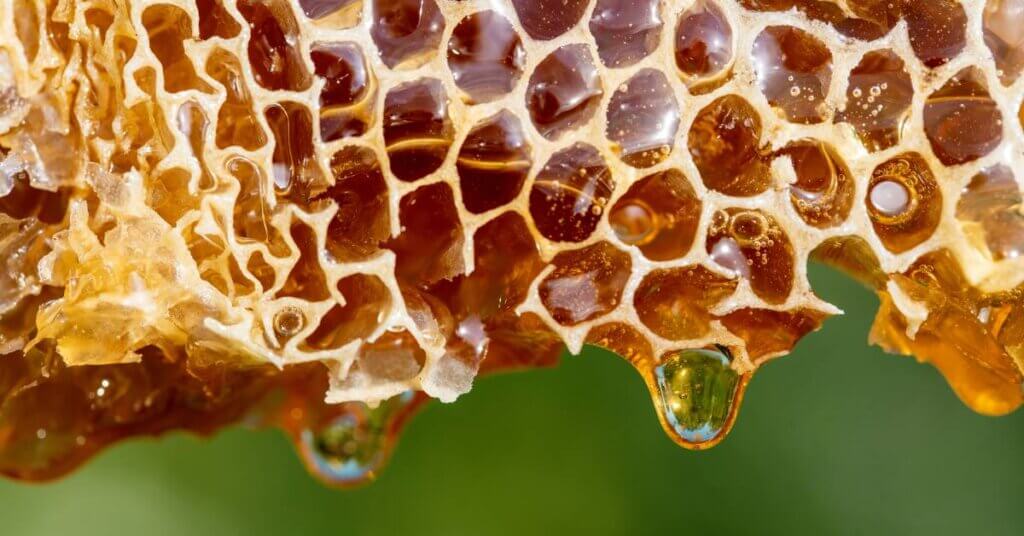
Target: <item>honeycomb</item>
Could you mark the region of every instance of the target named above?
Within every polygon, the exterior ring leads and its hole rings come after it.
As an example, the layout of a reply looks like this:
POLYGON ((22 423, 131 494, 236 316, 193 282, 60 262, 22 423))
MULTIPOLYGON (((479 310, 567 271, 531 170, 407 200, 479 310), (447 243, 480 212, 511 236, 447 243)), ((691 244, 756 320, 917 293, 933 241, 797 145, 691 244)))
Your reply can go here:
POLYGON ((36 481, 63 475, 120 438, 182 429, 204 434, 238 421, 281 428, 292 438, 311 472, 341 487, 371 479, 384 464, 405 421, 429 398, 453 401, 481 374, 555 364, 561 352, 598 344, 625 357, 643 376, 668 436, 685 448, 709 448, 727 435, 752 375, 840 310, 815 296, 806 274, 811 259, 838 268, 877 292, 881 305, 870 338, 886 350, 934 364, 966 405, 985 415, 1003 415, 1021 406, 1024 355, 1024 219, 1020 174, 1024 173, 1024 0, 5 0, 0 3, 0 402, 0 474, 36 481))

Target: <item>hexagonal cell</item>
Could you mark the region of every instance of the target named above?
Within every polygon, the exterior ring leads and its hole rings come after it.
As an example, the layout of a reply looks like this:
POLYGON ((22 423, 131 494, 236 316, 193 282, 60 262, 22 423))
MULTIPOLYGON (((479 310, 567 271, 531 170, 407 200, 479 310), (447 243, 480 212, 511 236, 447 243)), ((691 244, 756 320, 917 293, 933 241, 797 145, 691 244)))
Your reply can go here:
POLYGON ((1003 136, 1002 114, 989 93, 984 73, 976 67, 968 67, 956 74, 941 88, 928 97, 924 109, 924 125, 926 134, 937 157, 944 165, 958 165, 976 160, 990 153, 1002 142, 1003 136))
POLYGON ((221 0, 195 0, 199 17, 198 25, 200 39, 205 40, 214 37, 220 37, 226 39, 231 39, 238 35, 241 29, 240 25, 225 9, 221 0))
POLYGON ((281 102, 268 106, 264 113, 275 140, 273 159, 274 184, 280 195, 288 195, 301 191, 308 192, 325 183, 322 173, 316 161, 312 127, 312 116, 306 105, 296 102, 281 102))
POLYGON ((598 0, 589 23, 589 29, 596 42, 600 59, 607 67, 618 68, 630 66, 651 54, 659 44, 663 22, 660 17, 658 0, 598 0))
POLYGON ((335 215, 328 227, 325 246, 328 254, 337 262, 349 262, 363 260, 379 251, 379 244, 389 238, 390 232, 388 189, 379 163, 373 151, 364 147, 345 147, 332 156, 331 166, 334 182, 319 198, 332 200, 338 207, 335 215))
POLYGON ((355 340, 368 338, 379 326, 382 319, 392 304, 390 292, 386 285, 376 276, 364 274, 354 274, 338 281, 337 288, 345 300, 344 305, 335 305, 321 318, 317 327, 305 340, 302 347, 308 350, 320 350, 337 349, 355 340))
POLYGON ((788 145, 776 154, 790 157, 798 181, 789 188, 791 201, 798 214, 809 225, 820 228, 825 228, 839 225, 847 219, 852 208, 856 188, 851 172, 838 154, 830 145, 814 140, 801 140, 788 145))
POLYGON ((713 216, 708 232, 706 247, 712 261, 739 277, 747 278, 755 294, 767 303, 778 304, 786 301, 794 285, 794 251, 787 235, 774 218, 759 210, 732 208, 717 211, 713 216))
POLYGON ((251 32, 248 45, 249 62, 252 67, 253 75, 258 84, 269 90, 304 91, 313 81, 298 46, 300 29, 287 0, 239 0, 237 7, 250 26, 251 32))
POLYGON ((715 100, 700 111, 694 120, 688 135, 688 147, 705 185, 709 188, 728 195, 743 197, 753 196, 765 191, 770 183, 769 152, 761 146, 762 124, 757 112, 748 102, 738 95, 726 95, 715 100))
POLYGON ((564 133, 578 128, 589 121, 597 110, 603 91, 599 73, 585 45, 566 45, 554 51, 538 64, 530 78, 526 94, 526 103, 534 125, 542 135, 551 140, 556 140, 564 133))
POLYGON ((197 89, 204 92, 212 92, 212 88, 199 77, 191 60, 185 53, 183 42, 193 39, 192 21, 187 12, 175 6, 161 4, 146 8, 142 15, 142 22, 148 33, 150 47, 163 68, 165 90, 169 92, 179 92, 191 89, 197 89))
POLYGON ((445 27, 445 19, 434 0, 373 0, 372 9, 372 24, 370 28, 370 34, 378 49, 382 61, 391 69, 410 69, 418 67, 428 61, 438 52, 445 27))
POLYGON ((735 54, 732 27, 726 16, 713 0, 697 0, 688 10, 680 15, 675 31, 675 40, 674 53, 677 67, 691 92, 695 94, 703 94, 718 88, 730 78, 735 54))
POLYGON ((868 189, 866 202, 874 230, 888 250, 894 253, 902 253, 922 243, 932 235, 940 223, 942 208, 942 193, 926 161, 918 153, 906 153, 884 163, 874 170, 868 189))
POLYGON ((459 176, 463 202, 469 212, 481 213, 504 205, 512 201, 520 192, 532 165, 532 149, 525 137, 519 119, 511 112, 503 110, 498 113, 481 121, 470 130, 459 152, 456 168, 459 176))
POLYGON ((469 103, 480 103, 492 101, 511 92, 522 74, 526 58, 526 54, 521 39, 509 21, 499 13, 488 10, 472 14, 462 19, 454 29, 448 45, 447 60, 456 85, 466 93, 469 103))
POLYGON ((786 26, 769 26, 754 41, 752 56, 760 87, 770 104, 779 110, 785 118, 792 122, 809 124, 822 122, 829 112, 825 102, 832 74, 832 55, 827 46, 812 34, 797 28, 786 26))
POLYGON ((713 316, 709 310, 736 291, 737 280, 721 276, 702 266, 656 270, 646 275, 634 295, 634 306, 641 321, 654 333, 669 340, 684 340, 701 338, 708 334, 713 316))
POLYGON ((453 141, 454 131, 448 112, 448 98, 440 81, 435 79, 421 79, 416 81, 404 83, 391 89, 385 99, 383 124, 384 138, 388 153, 391 171, 401 180, 409 182, 425 177, 440 168, 453 141))
POLYGON ((933 68, 943 65, 960 54, 966 46, 967 15, 962 5, 956 0, 931 0, 926 2, 918 1, 902 1, 911 44, 916 56, 928 67, 933 68))
POLYGON ((611 173, 599 151, 589 144, 577 143, 554 154, 538 174, 531 191, 529 203, 530 211, 538 231, 549 240, 568 242, 580 242, 589 237, 597 227, 614 187, 611 173))
POLYGON ((521 24, 530 37, 539 40, 548 40, 556 38, 566 32, 578 23, 582 17, 588 5, 591 0, 511 0, 521 24))
POLYGON ((798 309, 787 311, 778 311, 763 309, 747 308, 732 312, 721 318, 723 325, 731 332, 743 340, 750 359, 756 365, 761 365, 768 357, 789 353, 804 336, 819 329, 827 315, 810 309, 798 309))
POLYGON ((988 0, 984 10, 983 26, 985 42, 992 54, 998 69, 998 73, 1003 84, 1009 86, 1017 80, 1024 69, 1024 0, 988 0))
POLYGON ((653 166, 667 159, 672 150, 679 124, 679 110, 674 94, 664 74, 654 69, 643 69, 620 86, 613 95, 608 105, 606 129, 606 136, 615 143, 614 148, 622 160, 631 166, 641 168, 653 166))
POLYGON ((426 355, 412 335, 407 330, 398 332, 386 332, 374 341, 364 343, 359 351, 356 362, 356 370, 351 375, 367 375, 369 383, 386 382, 403 382, 415 378, 423 367, 426 360, 426 355))
POLYGON ((983 170, 973 177, 970 183, 964 189, 957 207, 956 216, 969 239, 979 250, 987 252, 995 261, 1024 256, 1024 216, 1021 212, 1021 207, 1024 200, 1018 183, 1011 168, 1005 165, 999 164, 983 170))
POLYGON ((207 73, 225 88, 225 100, 219 111, 216 126, 216 142, 219 149, 235 145, 254 152, 267 143, 267 138, 254 110, 252 97, 244 82, 244 76, 240 62, 232 53, 218 47, 209 57, 206 65, 207 73))
POLYGON ((345 29, 354 27, 360 23, 363 6, 363 0, 298 0, 304 15, 315 22, 319 26, 334 29, 345 29))
POLYGON ((667 261, 686 256, 695 240, 701 214, 702 203, 684 175, 676 169, 670 169, 646 177, 633 184, 625 194, 618 200, 609 213, 609 222, 617 237, 625 244, 638 247, 644 256, 654 261, 667 261))
POLYGON ((320 136, 323 141, 332 141, 349 137, 361 136, 366 132, 370 125, 376 85, 371 71, 358 44, 353 42, 317 43, 312 47, 311 56, 315 69, 315 74, 326 81, 319 96, 320 112, 320 136))
POLYGON ((880 151, 894 146, 900 142, 902 130, 907 121, 914 94, 912 82, 902 59, 889 49, 867 53, 850 73, 846 107, 836 113, 836 122, 847 122, 854 128, 865 147, 872 151, 880 151))
POLYGON ((330 295, 325 274, 320 264, 320 258, 316 232, 308 225, 297 219, 293 219, 290 229, 290 234, 295 244, 295 248, 299 254, 282 287, 275 295, 276 298, 287 297, 299 298, 309 301, 323 301, 329 299, 330 295))
POLYGON ((621 301, 623 289, 631 274, 631 261, 628 255, 606 242, 599 242, 586 248, 559 253, 550 263, 556 268, 539 284, 539 296, 544 306, 559 324, 570 326, 579 324, 602 316, 617 308, 621 301))
POLYGON ((401 283, 414 287, 456 277, 464 273, 464 263, 462 252, 464 241, 463 226, 459 219, 452 192, 446 183, 436 183, 421 187, 403 197, 400 203, 400 219, 402 226, 402 234, 386 243, 385 247, 395 252, 397 258, 395 274, 401 283))
POLYGON ((239 189, 233 208, 233 225, 235 234, 241 243, 254 241, 267 244, 271 253, 282 257, 288 255, 288 248, 276 227, 270 224, 272 212, 271 204, 273 197, 272 184, 255 162, 240 156, 235 156, 225 163, 225 168, 238 183, 239 189))

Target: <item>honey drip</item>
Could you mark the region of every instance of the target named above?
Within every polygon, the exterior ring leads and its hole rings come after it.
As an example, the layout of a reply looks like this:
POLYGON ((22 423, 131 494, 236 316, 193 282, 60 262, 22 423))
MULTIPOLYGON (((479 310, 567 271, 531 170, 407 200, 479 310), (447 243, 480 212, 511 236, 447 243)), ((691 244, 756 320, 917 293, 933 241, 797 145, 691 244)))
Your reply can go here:
POLYGON ((882 302, 870 338, 887 350, 934 364, 965 404, 985 415, 1004 415, 1024 404, 1024 218, 1021 74, 1024 64, 1022 0, 484 0, 202 0, 178 2, 69 0, 52 5, 18 0, 0 6, 0 126, 0 473, 26 481, 59 478, 116 440, 174 430, 208 434, 242 420, 283 429, 312 473, 330 485, 351 486, 373 479, 387 462, 405 422, 432 397, 448 403, 470 390, 479 375, 554 365, 564 350, 600 345, 627 359, 643 377, 667 436, 686 448, 703 449, 722 441, 737 418, 745 387, 761 365, 788 353, 837 310, 814 295, 807 279, 808 258, 835 267, 877 292, 882 302))

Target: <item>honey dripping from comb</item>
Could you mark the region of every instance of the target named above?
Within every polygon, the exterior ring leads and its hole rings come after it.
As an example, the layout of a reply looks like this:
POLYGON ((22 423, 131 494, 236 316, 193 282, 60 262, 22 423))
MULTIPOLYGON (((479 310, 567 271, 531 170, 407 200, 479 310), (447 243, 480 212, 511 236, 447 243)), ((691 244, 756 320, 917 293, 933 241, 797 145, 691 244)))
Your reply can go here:
POLYGON ((73 1, 55 12, 22 1, 12 13, 14 31, 0 36, 0 335, 0 474, 40 481, 64 475, 116 440, 178 429, 206 433, 243 420, 283 429, 309 470, 329 485, 350 486, 371 480, 383 469, 407 420, 431 398, 453 402, 482 374, 555 365, 564 350, 599 345, 628 359, 645 381, 663 428, 675 443, 698 450, 721 442, 736 422, 745 387, 762 364, 784 355, 837 311, 812 293, 803 264, 809 259, 835 267, 877 292, 882 304, 869 338, 887 350, 934 364, 964 403, 982 414, 1002 415, 1020 407, 1024 345, 1021 106, 1015 96, 1024 64, 1023 1, 597 0, 501 0, 473 3, 438 0, 195 0, 172 5, 73 1))

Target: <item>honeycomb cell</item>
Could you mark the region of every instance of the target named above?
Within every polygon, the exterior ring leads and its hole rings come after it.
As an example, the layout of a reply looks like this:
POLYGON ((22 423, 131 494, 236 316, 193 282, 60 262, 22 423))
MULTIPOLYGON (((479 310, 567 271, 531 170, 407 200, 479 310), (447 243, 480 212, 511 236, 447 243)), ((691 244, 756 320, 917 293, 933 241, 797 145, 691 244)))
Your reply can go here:
POLYGON ((506 109, 481 121, 470 130, 459 152, 456 166, 464 206, 472 213, 482 213, 507 204, 517 197, 525 182, 532 164, 532 149, 525 136, 518 118, 506 109))
POLYGON ((755 294, 768 304, 777 304, 785 302, 791 292, 794 281, 794 254, 792 246, 782 227, 770 216, 759 210, 733 208, 719 211, 714 214, 709 228, 706 248, 713 262, 741 277, 748 279, 755 294))
POLYGON ((317 327, 304 341, 303 347, 314 350, 326 350, 337 349, 358 339, 365 339, 373 334, 378 328, 381 320, 392 305, 390 291, 376 276, 364 274, 355 274, 338 280, 337 289, 345 301, 343 305, 335 305, 321 318, 317 327))
POLYGON ((237 20, 226 10, 221 0, 196 0, 196 5, 199 17, 198 25, 200 39, 204 40, 216 37, 227 39, 235 38, 240 32, 241 27, 237 20))
POLYGON ((832 0, 795 0, 796 7, 805 13, 809 18, 822 21, 831 25, 841 34, 851 38, 868 41, 878 39, 888 34, 899 21, 903 13, 902 2, 887 0, 855 0, 843 2, 832 0))
POLYGON ((488 10, 475 13, 464 18, 454 29, 448 45, 447 59, 455 84, 466 94, 469 103, 490 102, 511 92, 522 75, 526 59, 526 53, 519 36, 509 21, 497 12, 488 10))
POLYGON ((385 246, 395 252, 397 258, 395 273, 399 280, 412 287, 454 277, 465 272, 462 251, 464 240, 463 230, 450 187, 442 182, 418 188, 401 199, 399 210, 402 232, 399 236, 388 241, 385 246))
POLYGON ((911 44, 915 55, 929 68, 939 67, 959 55, 966 46, 967 16, 962 5, 957 0, 934 0, 925 2, 910 0, 904 0, 902 4, 911 44))
POLYGON ((743 197, 753 196, 765 191, 770 183, 769 159, 767 150, 761 147, 762 124, 760 117, 755 109, 739 95, 726 95, 715 100, 698 113, 690 129, 687 142, 690 153, 705 185, 709 188, 728 195, 743 197))
POLYGON ((991 52, 997 66, 999 76, 1003 84, 1009 86, 1017 80, 1024 69, 1024 14, 1024 0, 988 0, 984 9, 983 24, 985 42, 991 52))
POLYGON ((554 269, 539 285, 539 296, 544 306, 559 324, 568 326, 576 325, 603 316, 618 307, 621 301, 624 287, 629 278, 632 269, 630 257, 610 244, 602 241, 582 249, 559 253, 552 261, 554 269))
POLYGON ((311 48, 311 56, 315 69, 315 74, 325 81, 319 97, 320 111, 320 137, 324 142, 364 135, 370 126, 376 83, 359 46, 355 42, 319 43, 311 48))
POLYGON ((658 46, 663 25, 659 11, 659 0, 597 0, 589 25, 589 29, 595 40, 600 58, 603 64, 610 68, 618 68, 630 66, 651 54, 658 46))
POLYGON ((614 189, 614 183, 606 163, 599 151, 589 144, 577 143, 554 154, 538 174, 531 191, 529 201, 530 213, 539 232, 549 240, 565 242, 580 242, 588 238, 596 228, 604 213, 605 207, 614 189))
POLYGON ((256 82, 268 90, 303 91, 311 85, 312 78, 306 67, 299 46, 299 26, 286 0, 240 0, 237 5, 239 11, 246 20, 251 30, 248 45, 249 62, 256 82))
POLYGON ((426 360, 426 355, 409 332, 403 330, 399 332, 386 332, 373 342, 364 343, 359 352, 356 363, 359 373, 367 375, 372 382, 401 382, 410 380, 418 375, 426 360))
POLYGON ((239 189, 234 205, 233 218, 234 233, 241 243, 252 242, 267 244, 271 253, 280 257, 286 256, 289 250, 277 228, 271 224, 272 210, 270 203, 273 196, 273 186, 257 164, 245 157, 235 156, 225 163, 225 167, 229 174, 238 182, 239 189))
POLYGON ((412 69, 425 63, 437 54, 445 27, 445 20, 435 0, 372 0, 372 24, 370 28, 370 34, 377 47, 382 61, 391 69, 412 69))
POLYGON ((999 164, 980 171, 962 191, 956 215, 969 239, 979 250, 987 252, 995 261, 1024 256, 1024 216, 1021 212, 1021 206, 1024 202, 1019 185, 1011 168, 999 164))
POLYGON ((687 11, 681 14, 675 32, 674 52, 676 65, 691 93, 698 94, 706 93, 718 88, 730 78, 735 54, 732 26, 725 15, 713 0, 697 0, 687 11))
POLYGON ((214 188, 214 180, 206 161, 205 154, 205 146, 206 134, 210 126, 209 121, 199 104, 190 100, 182 104, 177 113, 176 121, 178 130, 184 135, 188 141, 191 153, 199 167, 200 174, 198 184, 198 189, 206 191, 214 188))
POLYGON ((850 73, 846 107, 836 113, 836 122, 847 122, 854 128, 865 147, 872 151, 880 151, 895 146, 900 142, 914 94, 912 82, 902 59, 890 50, 880 50, 867 53, 850 73))
POLYGON ((309 301, 322 301, 330 299, 330 295, 326 276, 320 263, 320 256, 316 233, 310 226, 294 218, 290 228, 290 234, 299 255, 286 279, 284 284, 276 294, 276 298, 289 297, 299 298, 309 301))
POLYGON ((936 155, 942 163, 948 166, 971 162, 989 154, 1003 141, 1002 114, 989 93, 983 72, 975 67, 968 67, 956 74, 941 88, 928 97, 924 109, 924 122, 925 132, 936 155))
POLYGON ((444 161, 453 141, 454 131, 448 112, 448 98, 440 81, 436 79, 422 79, 399 85, 389 91, 385 99, 383 127, 391 172, 402 181, 410 182, 423 178, 437 170, 444 161))
POLYGON ((917 153, 906 153, 884 163, 874 170, 869 184, 866 202, 874 230, 888 250, 894 253, 902 253, 922 243, 933 234, 941 219, 942 195, 936 180, 926 161, 917 153))
POLYGON ((326 243, 327 253, 339 263, 366 259, 378 251, 378 245, 390 237, 389 202, 388 189, 381 168, 373 151, 362 147, 346 147, 334 154, 330 162, 334 183, 320 197, 333 200, 338 209, 327 230, 326 243))
POLYGON ((360 23, 363 6, 363 0, 299 0, 299 4, 305 16, 321 26, 334 29, 345 29, 355 27, 360 23))
POLYGON ((760 365, 769 358, 789 353, 804 336, 819 329, 826 315, 810 309, 800 309, 789 311, 778 311, 763 309, 744 308, 721 317, 722 324, 731 332, 743 340, 748 351, 748 356, 755 365, 760 365))
POLYGON ((521 25, 531 38, 542 41, 554 39, 566 32, 577 24, 582 18, 590 0, 511 0, 521 25))
POLYGON ((827 46, 812 34, 797 28, 785 26, 769 26, 755 39, 752 52, 755 69, 760 87, 770 104, 779 110, 785 118, 792 122, 805 124, 822 122, 829 112, 825 102, 832 74, 832 55, 827 46))
POLYGON ((268 106, 264 113, 275 140, 273 156, 273 177, 275 187, 280 195, 285 196, 299 192, 306 192, 314 189, 325 182, 320 169, 316 161, 315 150, 313 143, 312 118, 310 111, 303 104, 285 101, 268 106))
POLYGON ((237 146, 253 152, 267 143, 267 138, 254 110, 251 94, 246 86, 241 64, 234 55, 218 47, 207 59, 206 70, 210 77, 218 81, 225 88, 225 100, 218 113, 216 125, 216 143, 219 148, 237 146))
POLYGON ((703 338, 711 331, 711 321, 715 319, 710 310, 721 301, 734 293, 737 287, 737 280, 723 277, 702 266, 655 270, 645 276, 634 296, 634 306, 641 321, 654 333, 669 340, 685 340, 703 338))
POLYGON ((628 245, 638 247, 644 256, 655 261, 667 261, 683 257, 689 252, 695 240, 701 214, 702 203, 684 175, 676 169, 669 169, 646 177, 633 184, 612 208, 609 214, 609 222, 618 239, 628 245))
POLYGON ((734 422, 747 380, 731 369, 731 354, 723 348, 679 351, 662 357, 662 365, 655 370, 657 393, 652 393, 663 425, 673 440, 690 448, 708 448, 722 439, 734 422))
POLYGON ((603 91, 599 73, 584 45, 566 45, 554 51, 538 64, 530 78, 526 94, 526 102, 533 124, 542 135, 551 140, 556 140, 568 131, 576 129, 588 122, 597 110, 603 91))
POLYGON ((845 163, 833 148, 822 142, 811 140, 801 140, 788 145, 777 154, 789 157, 796 175, 796 182, 789 188, 791 201, 798 214, 808 224, 821 229, 839 225, 847 219, 851 211, 855 194, 855 185, 852 174, 845 163))
POLYGON ((193 89, 205 92, 212 92, 212 88, 198 76, 194 65, 186 53, 183 43, 192 40, 192 21, 188 14, 180 8, 168 5, 158 5, 147 8, 142 15, 142 22, 148 32, 150 47, 163 67, 164 85, 165 90, 172 93, 193 89))
POLYGON ((674 94, 664 74, 654 69, 644 69, 634 75, 617 89, 610 99, 607 113, 606 136, 616 144, 614 148, 622 160, 633 167, 644 168, 658 164, 668 158, 672 150, 679 124, 679 110, 674 94))

